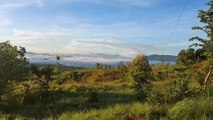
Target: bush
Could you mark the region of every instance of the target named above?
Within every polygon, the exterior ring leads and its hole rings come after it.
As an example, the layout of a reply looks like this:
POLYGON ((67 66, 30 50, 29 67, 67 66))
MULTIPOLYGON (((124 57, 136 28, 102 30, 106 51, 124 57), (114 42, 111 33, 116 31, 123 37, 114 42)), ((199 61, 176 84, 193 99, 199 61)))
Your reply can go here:
POLYGON ((23 85, 20 84, 15 81, 10 81, 7 86, 6 91, 6 93, 4 95, 4 99, 9 105, 14 106, 18 106, 23 104, 25 98, 25 94, 28 90, 28 88, 23 85))
POLYGON ((165 94, 165 101, 168 103, 174 103, 178 101, 180 101, 188 97, 191 97, 191 95, 188 85, 188 79, 183 78, 183 79, 178 80, 174 81, 173 82, 166 90, 164 94, 165 94))
POLYGON ((13 106, 31 105, 40 104, 48 104, 54 99, 51 99, 51 93, 49 89, 42 88, 44 87, 40 85, 39 84, 37 81, 27 81, 20 83, 13 81, 9 83, 7 87, 7 91, 4 96, 4 99, 8 105, 13 106))
POLYGON ((160 104, 165 103, 164 94, 162 93, 157 89, 153 88, 148 94, 147 101, 152 104, 160 104))
POLYGON ((143 95, 143 96, 145 99, 147 95, 146 95, 148 90, 149 90, 151 86, 150 82, 152 78, 152 73, 151 73, 152 71, 151 66, 149 64, 147 57, 143 55, 137 55, 135 59, 130 63, 128 67, 129 73, 130 78, 135 82, 135 86, 134 84, 135 89, 139 92, 139 94, 143 95))

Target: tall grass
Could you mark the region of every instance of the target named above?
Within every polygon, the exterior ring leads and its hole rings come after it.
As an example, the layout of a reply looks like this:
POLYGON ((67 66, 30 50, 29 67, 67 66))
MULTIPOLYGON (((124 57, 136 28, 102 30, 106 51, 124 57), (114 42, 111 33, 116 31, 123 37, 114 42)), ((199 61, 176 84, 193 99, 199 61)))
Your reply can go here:
POLYGON ((177 103, 174 107, 170 110, 169 115, 170 118, 176 120, 191 120, 189 119, 198 120, 204 120, 202 119, 208 120, 212 120, 213 118, 213 97, 207 99, 205 98, 201 98, 196 100, 194 99, 191 100, 187 99, 177 103))
POLYGON ((145 118, 147 113, 151 110, 151 106, 149 104, 145 103, 144 104, 138 103, 135 103, 131 104, 125 104, 127 105, 122 104, 118 104, 105 109, 97 110, 94 109, 89 111, 85 111, 74 113, 70 113, 70 112, 62 114, 59 118, 59 120, 94 120, 122 120, 127 119, 131 117, 145 118))

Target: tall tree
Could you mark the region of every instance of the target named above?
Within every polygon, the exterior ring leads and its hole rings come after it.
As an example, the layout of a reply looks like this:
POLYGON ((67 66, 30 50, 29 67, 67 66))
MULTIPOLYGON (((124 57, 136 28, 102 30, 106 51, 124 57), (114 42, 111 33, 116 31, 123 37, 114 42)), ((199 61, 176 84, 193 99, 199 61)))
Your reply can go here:
POLYGON ((23 78, 26 74, 27 73, 26 69, 27 61, 25 55, 26 51, 25 48, 11 45, 9 41, 5 42, 0 43, 0 84, 2 88, 3 88, 8 80, 19 80, 23 78))
POLYGON ((200 22, 204 24, 204 26, 195 26, 191 29, 196 30, 200 30, 204 32, 207 36, 206 38, 202 38, 198 36, 193 37, 189 40, 192 41, 199 41, 191 45, 192 46, 198 47, 199 46, 204 50, 204 54, 207 58, 208 60, 212 61, 213 57, 213 0, 212 0, 206 4, 209 7, 208 10, 204 11, 205 10, 199 10, 198 15, 199 20, 200 18, 200 22))
POLYGON ((0 79, 1 81, 12 80, 18 80, 24 77, 25 73, 26 73, 25 69, 27 64, 27 61, 25 55, 26 51, 25 48, 21 47, 14 46, 12 45, 7 41, 7 42, 0 43, 0 74, 1 78, 0 79))
POLYGON ((206 90, 209 78, 210 77, 213 70, 212 71, 213 63, 213 0, 212 0, 206 4, 208 6, 208 10, 204 11, 205 10, 199 10, 198 15, 199 20, 200 18, 200 22, 204 24, 204 26, 195 26, 191 29, 198 30, 200 30, 204 32, 206 34, 206 38, 202 38, 198 36, 191 38, 190 41, 200 41, 197 43, 195 43, 191 45, 196 47, 199 46, 203 49, 205 57, 207 58, 208 66, 210 67, 206 68, 210 70, 209 71, 205 79, 204 84, 204 90, 206 90))

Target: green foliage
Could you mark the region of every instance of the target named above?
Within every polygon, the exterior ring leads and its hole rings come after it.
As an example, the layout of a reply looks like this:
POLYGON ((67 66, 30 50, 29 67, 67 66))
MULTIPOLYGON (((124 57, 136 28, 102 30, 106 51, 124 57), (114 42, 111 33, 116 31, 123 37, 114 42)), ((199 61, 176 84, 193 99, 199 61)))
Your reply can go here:
POLYGON ((162 92, 155 88, 151 89, 151 90, 148 94, 147 101, 152 104, 154 105, 163 104, 165 103, 165 97, 164 99, 165 95, 165 94, 162 93, 162 92))
POLYGON ((191 38, 190 41, 198 41, 198 43, 195 43, 190 46, 196 46, 194 47, 200 46, 202 48, 204 56, 208 58, 209 59, 213 59, 213 38, 212 34, 213 28, 213 16, 212 18, 213 14, 212 10, 213 8, 213 2, 212 0, 206 4, 209 8, 209 9, 205 11, 203 10, 199 10, 198 14, 198 18, 201 20, 199 21, 205 25, 201 27, 199 26, 195 26, 191 29, 196 30, 200 30, 204 32, 206 34, 207 38, 202 38, 198 36, 191 38))
MULTIPOLYGON (((199 60, 204 60, 209 59, 207 60, 212 61, 213 59, 213 38, 212 34, 213 28, 213 17, 212 19, 213 13, 212 11, 213 7, 213 2, 212 0, 206 4, 209 8, 209 9, 205 11, 203 10, 199 10, 198 14, 198 18, 201 20, 199 21, 205 25, 201 27, 199 26, 195 26, 191 29, 195 30, 199 30, 202 31, 206 34, 206 38, 202 38, 198 36, 193 37, 189 40, 192 41, 197 41, 190 46, 193 47, 197 47, 201 48, 199 49, 194 53, 194 57, 199 60)), ((177 63, 188 64, 192 61, 192 64, 194 59, 193 59, 189 57, 187 52, 189 52, 189 51, 185 52, 183 49, 179 54, 179 58, 177 63), (188 60, 190 60, 189 63, 188 62, 188 60)), ((192 50, 192 48, 189 48, 189 50, 192 50)), ((190 51, 191 54, 193 52, 191 51, 190 51)), ((212 67, 212 64, 211 65, 212 67)))
POLYGON ((154 78, 153 80, 157 82, 161 82, 162 84, 162 82, 172 80, 176 74, 177 71, 175 70, 177 67, 177 65, 168 65, 158 64, 160 65, 156 65, 152 66, 152 70, 153 78, 154 78))
POLYGON ((106 109, 96 110, 92 110, 80 112, 74 113, 65 113, 59 117, 59 120, 68 120, 66 119, 75 120, 121 120, 142 119, 146 119, 146 113, 151 110, 151 106, 147 104, 135 103, 133 104, 125 104, 127 105, 119 104, 114 106, 110 106, 110 107, 106 109))
POLYGON ((0 43, 0 81, 1 89, 5 87, 8 80, 22 80, 26 75, 27 71, 26 67, 27 63, 25 56, 26 51, 25 48, 21 47, 14 46, 12 45, 7 41, 7 42, 0 43))
POLYGON ((40 67, 39 69, 41 77, 42 76, 47 80, 52 80, 52 76, 54 72, 53 73, 53 68, 52 68, 49 66, 45 67, 40 67))
POLYGON ((186 99, 177 103, 170 111, 169 113, 170 119, 179 120, 187 120, 191 119, 196 120, 202 120, 200 119, 204 118, 208 120, 209 120, 213 119, 213 99, 211 98, 207 99, 206 98, 202 98, 198 99, 186 99))
POLYGON ((173 83, 166 89, 165 94, 165 100, 167 103, 176 102, 184 99, 188 97, 191 97, 190 90, 188 84, 188 79, 183 79, 185 78, 171 82, 173 83))
POLYGON ((114 68, 110 65, 100 63, 96 63, 95 68, 98 69, 111 69, 114 68))
POLYGON ((184 78, 173 81, 172 83, 167 86, 166 86, 165 90, 161 91, 159 89, 153 88, 151 90, 148 94, 147 101, 150 103, 154 105, 165 104, 172 104, 187 98, 196 98, 202 95, 201 93, 202 93, 200 88, 189 88, 189 80, 184 78))
POLYGON ((128 66, 121 62, 120 62, 118 66, 117 67, 118 69, 122 71, 123 74, 126 74, 128 71, 128 66))
POLYGON ((33 64, 33 65, 30 66, 29 70, 30 74, 33 74, 38 76, 39 78, 41 76, 38 66, 37 66, 33 64))
POLYGON ((135 85, 136 89, 140 91, 145 91, 148 87, 149 89, 150 84, 150 81, 152 77, 152 70, 148 62, 148 60, 146 56, 142 55, 137 55, 135 59, 129 64, 128 68, 130 77, 135 81, 135 85))
POLYGON ((70 80, 78 81, 78 82, 86 80, 89 76, 92 76, 90 75, 94 72, 91 70, 74 70, 76 71, 72 71, 70 74, 70 80))
POLYGON ((13 106, 13 107, 22 105, 31 104, 35 104, 38 99, 35 94, 33 94, 38 87, 35 84, 35 82, 31 82, 19 83, 14 81, 10 81, 8 84, 6 91, 6 93, 4 95, 4 101, 5 101, 10 105, 8 106, 13 106))
POLYGON ((212 71, 213 61, 213 37, 212 33, 213 29, 213 0, 208 3, 209 9, 206 11, 199 11, 198 17, 205 26, 201 27, 197 26, 192 29, 204 31, 207 35, 206 40, 197 36, 190 39, 192 41, 196 40, 199 42, 192 45, 196 47, 200 45, 199 49, 190 48, 186 50, 182 50, 178 55, 177 65, 167 65, 163 64, 150 66, 146 56, 139 55, 131 62, 128 65, 121 63, 115 68, 107 64, 97 63, 96 68, 78 69, 74 70, 68 67, 68 69, 61 69, 60 56, 56 56, 57 62, 55 66, 39 66, 31 65, 28 72, 26 70, 27 62, 25 56, 26 50, 22 47, 13 46, 8 42, 0 43, 0 84, 1 89, 7 88, 3 91, 0 91, 0 119, 54 119, 65 120, 69 119, 74 120, 138 120, 143 119, 158 120, 162 119, 179 120, 184 120, 192 119, 196 120, 205 119, 213 119, 213 92, 212 85, 213 75, 209 75, 208 87, 208 91, 202 94, 201 87, 204 82, 207 72, 212 71), (130 84, 129 77, 136 84, 130 84), (147 101, 138 103, 137 101, 142 99, 147 101), (24 77, 28 80, 21 81, 24 77), (195 86, 200 82, 200 86, 195 86), (29 73, 27 78, 24 76, 29 73), (200 98, 201 96, 206 98, 200 98), (193 98, 198 98, 197 100, 193 98))
POLYGON ((204 55, 204 51, 203 49, 199 49, 195 50, 192 48, 190 48, 186 50, 181 50, 178 55, 177 65, 178 64, 188 66, 195 64, 197 62, 199 62, 207 59, 206 58, 204 55))
POLYGON ((158 73, 157 71, 156 78, 159 82, 160 81, 165 79, 165 73, 159 71, 158 73))
POLYGON ((56 58, 57 62, 54 68, 54 72, 55 74, 59 74, 60 70, 60 68, 61 64, 59 62, 61 58, 61 57, 57 55, 56 58))
POLYGON ((148 115, 148 120, 160 120, 162 118, 166 118, 168 112, 168 108, 164 107, 166 106, 161 106, 157 105, 156 106, 152 106, 152 107, 147 114, 148 114, 147 117, 148 115))

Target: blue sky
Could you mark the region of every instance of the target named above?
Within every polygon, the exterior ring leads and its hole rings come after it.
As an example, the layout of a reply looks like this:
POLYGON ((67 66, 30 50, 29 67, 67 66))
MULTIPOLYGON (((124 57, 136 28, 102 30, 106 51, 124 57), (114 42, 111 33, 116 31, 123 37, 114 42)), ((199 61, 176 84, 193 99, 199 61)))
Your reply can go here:
MULTIPOLYGON (((146 54, 162 54, 166 44, 179 16, 182 9, 187 0, 0 0, 0 42, 9 40, 14 44, 26 47, 27 51, 41 53, 66 53, 89 54, 93 53, 118 54, 127 57, 132 57, 139 53, 146 54)), ((207 9, 204 5, 209 0, 190 0, 187 6, 169 45, 164 54, 176 55, 180 50, 188 47, 189 45, 188 39, 191 37, 202 34, 196 31, 192 31, 191 27, 195 25, 200 25, 199 20, 197 17, 197 11, 200 9, 207 9)))

